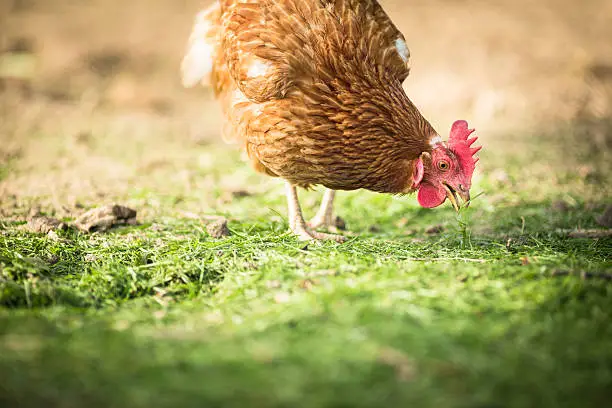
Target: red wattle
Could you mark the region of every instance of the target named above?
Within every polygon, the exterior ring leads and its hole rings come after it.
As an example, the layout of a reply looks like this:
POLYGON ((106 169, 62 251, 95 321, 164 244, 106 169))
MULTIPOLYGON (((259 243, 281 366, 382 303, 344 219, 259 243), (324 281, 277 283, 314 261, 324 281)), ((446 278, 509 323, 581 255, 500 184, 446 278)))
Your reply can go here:
POLYGON ((418 192, 418 201, 421 206, 425 208, 433 208, 438 206, 442 204, 446 199, 446 194, 445 190, 437 189, 432 185, 428 183, 427 184, 423 183, 420 188, 418 192))

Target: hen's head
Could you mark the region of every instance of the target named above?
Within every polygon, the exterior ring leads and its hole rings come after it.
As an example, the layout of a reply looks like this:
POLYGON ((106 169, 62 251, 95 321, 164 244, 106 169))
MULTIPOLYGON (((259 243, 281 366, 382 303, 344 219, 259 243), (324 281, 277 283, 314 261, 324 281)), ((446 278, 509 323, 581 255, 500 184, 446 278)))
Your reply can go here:
POLYGON ((458 195, 466 204, 470 199, 471 180, 478 158, 473 157, 482 147, 471 147, 478 137, 468 138, 475 130, 469 129, 466 121, 456 121, 452 127, 448 143, 440 142, 434 145, 431 154, 425 153, 418 159, 415 170, 413 187, 418 189, 418 202, 422 207, 431 208, 439 206, 448 198, 455 209, 459 211, 458 195))

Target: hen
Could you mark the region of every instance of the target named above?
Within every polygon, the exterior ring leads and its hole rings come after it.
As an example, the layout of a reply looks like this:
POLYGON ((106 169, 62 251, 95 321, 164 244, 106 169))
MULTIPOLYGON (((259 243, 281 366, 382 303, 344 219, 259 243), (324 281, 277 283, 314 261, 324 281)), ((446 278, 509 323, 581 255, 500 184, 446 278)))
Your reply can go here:
POLYGON ((212 86, 226 116, 224 139, 241 142, 256 171, 286 180, 290 229, 302 239, 331 239, 342 241, 342 236, 318 232, 315 228, 326 227, 332 232, 334 224, 332 213, 335 190, 365 189, 382 193, 403 194, 418 191, 419 205, 429 208, 439 206, 448 198, 455 208, 459 208, 458 196, 468 203, 472 176, 477 160, 473 157, 481 148, 471 148, 476 138, 468 138, 472 132, 465 121, 458 121, 452 126, 449 141, 445 143, 406 95, 401 85, 409 74, 410 53, 404 38, 376 0, 219 0, 198 15, 182 65, 183 84, 188 87, 200 84, 212 86), (319 211, 311 223, 305 223, 298 200, 296 187, 307 188, 320 184, 327 188, 319 211))

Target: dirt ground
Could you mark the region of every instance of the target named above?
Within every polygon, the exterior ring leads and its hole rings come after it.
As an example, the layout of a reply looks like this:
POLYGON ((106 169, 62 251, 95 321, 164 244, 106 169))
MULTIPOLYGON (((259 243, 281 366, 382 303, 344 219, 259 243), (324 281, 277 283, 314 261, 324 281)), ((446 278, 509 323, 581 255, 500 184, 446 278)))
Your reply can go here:
MULTIPOLYGON (((219 140, 220 113, 207 90, 183 90, 180 84, 178 69, 194 15, 206 2, 194 0, 136 0, 129 2, 114 0, 1 0, 0 5, 0 169, 0 193, 5 197, 56 196, 56 201, 83 189, 91 192, 116 183, 130 189, 129 179, 167 160, 187 160, 191 147, 219 140)), ((612 2, 605 0, 576 1, 560 0, 527 1, 431 0, 399 1, 380 1, 407 37, 412 53, 412 74, 405 84, 410 96, 438 129, 447 129, 452 120, 464 117, 479 130, 483 141, 491 143, 511 131, 553 130, 559 123, 606 120, 612 113, 612 2)), ((610 147, 610 133, 591 132, 586 141, 606 150, 610 147)))
MULTIPOLYGON (((413 76, 406 82, 410 95, 438 123, 462 115, 480 123, 502 119, 515 122, 528 118, 550 117, 571 119, 588 99, 596 98, 597 88, 612 77, 612 26, 608 23, 612 17, 612 3, 604 0, 578 2, 567 0, 546 0, 535 3, 527 0, 490 2, 473 0, 463 1, 438 0, 398 1, 382 0, 383 4, 408 38, 413 57, 413 76)), ((44 95, 62 99, 78 98, 89 92, 120 107, 147 106, 159 111, 181 112, 202 106, 180 88, 177 70, 194 14, 207 1, 137 0, 128 3, 116 0, 77 2, 66 0, 2 0, 2 47, 6 52, 21 45, 33 49, 37 64, 33 80, 36 90, 44 95)), ((611 113, 603 101, 593 101, 597 113, 611 113)))

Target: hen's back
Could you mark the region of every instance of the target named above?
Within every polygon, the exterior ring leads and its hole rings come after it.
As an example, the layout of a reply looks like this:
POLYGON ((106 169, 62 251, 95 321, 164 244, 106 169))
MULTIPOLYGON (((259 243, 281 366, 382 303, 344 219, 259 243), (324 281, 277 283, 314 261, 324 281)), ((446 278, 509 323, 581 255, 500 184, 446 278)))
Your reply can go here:
POLYGON ((237 88, 251 102, 260 103, 284 97, 297 83, 323 81, 357 75, 387 75, 403 82, 408 75, 409 52, 404 38, 391 21, 376 0, 220 0, 198 15, 182 67, 184 84, 190 87, 200 82, 213 87, 220 98, 224 99, 237 88))

